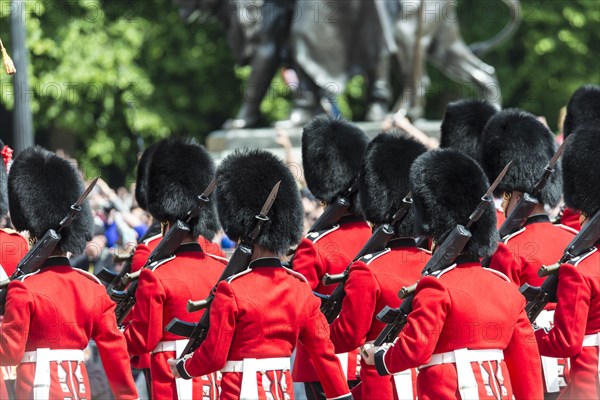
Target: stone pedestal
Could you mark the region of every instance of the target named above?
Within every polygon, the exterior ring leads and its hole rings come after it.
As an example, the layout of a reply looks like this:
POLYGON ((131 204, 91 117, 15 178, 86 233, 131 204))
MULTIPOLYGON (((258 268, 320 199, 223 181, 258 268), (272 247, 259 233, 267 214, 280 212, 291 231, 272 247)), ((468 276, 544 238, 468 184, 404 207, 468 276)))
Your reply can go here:
MULTIPOLYGON (((213 155, 217 161, 223 158, 230 153, 237 149, 250 148, 259 148, 271 151, 280 157, 284 158, 284 150, 275 142, 277 130, 271 127, 266 128, 221 130, 211 133, 206 140, 206 148, 213 155)), ((439 138, 441 121, 421 120, 417 120, 414 125, 429 136, 439 138)), ((293 147, 294 147, 294 154, 297 161, 301 161, 301 142, 302 128, 294 128, 292 129, 286 129, 293 147)), ((355 123, 372 138, 381 132, 381 122, 359 122, 355 123)))

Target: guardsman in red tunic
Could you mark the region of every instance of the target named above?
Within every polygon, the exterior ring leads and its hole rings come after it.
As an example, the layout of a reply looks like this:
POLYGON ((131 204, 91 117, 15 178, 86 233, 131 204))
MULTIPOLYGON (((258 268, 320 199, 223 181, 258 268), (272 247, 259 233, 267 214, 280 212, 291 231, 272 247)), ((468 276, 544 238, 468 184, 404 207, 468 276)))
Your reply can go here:
MULTIPOLYGON (((413 301, 413 310, 409 315, 407 324, 392 346, 368 349, 368 362, 374 362, 380 374, 396 373, 411 368, 419 368, 418 383, 418 397, 423 400, 460 398, 465 399, 512 399, 540 399, 543 395, 539 358, 532 328, 524 310, 525 300, 508 278, 497 271, 483 268, 479 260, 492 254, 497 246, 495 212, 489 206, 480 219, 470 227, 472 237, 452 266, 419 280, 413 301)), ((410 174, 417 228, 425 235, 430 235, 435 243, 440 243, 457 224, 465 224, 489 185, 481 167, 469 157, 450 149, 426 152, 413 163, 410 174)))
MULTIPOLYGON (((197 242, 197 237, 201 234, 211 236, 218 228, 214 199, 201 208, 199 216, 190 222, 190 232, 173 256, 141 272, 136 295, 136 304, 131 314, 131 322, 124 332, 130 355, 139 356, 151 353, 150 363, 152 394, 153 399, 173 398, 186 399, 204 396, 208 399, 216 399, 218 395, 218 379, 215 375, 199 378, 192 381, 175 380, 165 360, 174 357, 183 350, 188 340, 165 331, 165 326, 175 317, 191 323, 201 317, 202 311, 190 314, 185 311, 187 300, 206 297, 224 269, 224 261, 207 254, 197 242)), ((161 141, 154 151, 148 167, 147 200, 148 209, 154 218, 170 227, 178 220, 185 221, 188 213, 197 205, 199 194, 207 187, 214 177, 215 169, 213 161, 204 149, 193 141, 183 138, 174 138, 161 141)))
MULTIPOLYGON (((581 87, 574 92, 567 106, 567 111, 563 127, 563 136, 565 140, 575 129, 582 125, 591 125, 600 126, 600 86, 588 84, 581 87)), ((561 213, 560 223, 579 231, 580 229, 579 219, 580 215, 579 211, 566 207, 561 213)))
MULTIPOLYGON (((152 223, 144 236, 137 245, 131 259, 131 272, 139 271, 146 263, 151 253, 159 243, 162 238, 161 226, 160 222, 152 219, 152 223)), ((137 173, 135 193, 135 197, 138 204, 144 210, 148 211, 148 203, 147 199, 148 195, 148 170, 152 156, 159 143, 150 146, 142 153, 137 166, 137 173)), ((152 394, 151 384, 150 363, 151 354, 136 355, 131 358, 132 367, 142 369, 145 376, 149 395, 152 394)), ((224 257, 218 246, 199 235, 197 240, 204 253, 224 257)), ((131 320, 132 311, 126 319, 124 323, 128 324, 131 320)))
MULTIPOLYGON (((505 178, 497 188, 503 194, 506 216, 511 214, 524 192, 532 194, 534 187, 544 173, 544 169, 556 151, 557 145, 553 135, 547 127, 530 114, 516 109, 508 109, 500 112, 490 119, 486 126, 482 140, 482 164, 488 176, 499 173, 510 160, 514 161, 505 178)), ((558 164, 557 171, 550 178, 546 185, 536 197, 538 204, 522 229, 512 233, 502 239, 515 256, 524 260, 520 268, 511 267, 507 264, 497 266, 498 270, 504 273, 518 286, 528 283, 533 286, 539 286, 544 280, 537 275, 540 266, 553 264, 561 257, 564 250, 577 232, 565 226, 552 224, 544 206, 554 208, 560 203, 562 192, 562 181, 558 164)), ((568 360, 551 359, 544 357, 542 361, 546 388, 546 393, 557 393, 568 378, 568 360)), ((553 307, 551 304, 537 319, 538 325, 549 328, 552 322, 553 307)))
MULTIPOLYGON (((91 391, 82 353, 90 340, 95 340, 115 399, 134 399, 138 397, 132 376, 124 337, 117 327, 114 313, 115 304, 107 295, 104 287, 94 276, 70 266, 66 253, 79 254, 83 252, 87 241, 92 239, 93 218, 89 205, 85 202, 73 223, 61 232, 62 237, 53 255, 45 261, 41 269, 9 284, 6 308, 0 338, 0 364, 5 365, 19 365, 17 370, 16 393, 19 399, 90 398, 91 391)), ((9 176, 9 202, 12 221, 18 230, 28 230, 34 240, 40 238, 48 229, 56 229, 84 189, 78 173, 69 162, 39 147, 25 149, 15 160, 9 176)))
MULTIPOLYGON (((16 231, 9 228, 4 228, 0 230, 0 281, 7 280, 14 272, 19 262, 25 255, 28 251, 29 247, 27 240, 16 231)), ((12 150, 0 140, 1 155, 3 161, 0 165, 0 220, 4 219, 8 213, 8 174, 7 169, 12 157, 12 150)), ((15 366, 2 366, 0 369, 0 399, 5 399, 9 397, 6 391, 5 380, 9 381, 7 385, 14 386, 15 370, 15 366)), ((0 324, 3 319, 0 315, 0 324)))
MULTIPOLYGON (((597 245, 581 256, 572 264, 565 264, 560 267, 558 275, 557 304, 554 315, 554 323, 551 329, 540 329, 536 331, 540 353, 552 357, 570 357, 571 362, 570 381, 566 388, 561 394, 560 399, 600 399, 600 363, 600 253, 597 245)), ((598 125, 580 125, 573 133, 566 146, 563 163, 564 196, 567 206, 580 211, 582 216, 582 226, 586 225, 586 219, 600 210, 600 160, 597 156, 600 152, 600 129, 598 125)))
MULTIPOLYGON (((430 257, 430 253, 417 247, 414 232, 414 211, 410 211, 401 223, 395 226, 395 234, 385 249, 376 253, 366 255, 352 265, 345 287, 346 296, 343 301, 340 315, 331 325, 331 338, 337 352, 349 352, 375 339, 385 325, 375 318, 379 311, 386 305, 397 307, 400 303, 397 293, 402 287, 411 285, 420 277, 422 269, 430 257)), ((426 148, 419 142, 398 132, 380 134, 367 147, 360 176, 360 203, 364 214, 369 222, 375 226, 390 223, 394 214, 402 207, 404 198, 409 192, 409 170, 412 163, 420 154, 426 152, 426 148)), ((416 398, 416 370, 408 370, 396 376, 380 376, 374 367, 361 360, 360 376, 361 381, 352 391, 356 399, 390 400, 396 398, 416 398)))
MULTIPOLYGON (((342 120, 338 120, 327 117, 319 117, 304 127, 302 138, 302 152, 304 175, 309 189, 316 198, 322 201, 325 205, 333 203, 336 198, 346 192, 358 178, 363 155, 369 140, 364 132, 354 125, 342 120)), ((301 241, 292 260, 292 268, 306 277, 313 291, 327 295, 333 292, 335 285, 325 286, 320 282, 326 273, 337 274, 343 271, 370 237, 371 230, 361 213, 357 193, 350 197, 350 207, 347 214, 336 224, 320 232, 311 232, 301 241)), ((297 350, 293 371, 294 382, 305 382, 306 393, 310 400, 325 398, 314 367, 305 349, 300 345, 297 350)), ((346 353, 338 354, 348 380, 352 382, 358 380, 357 361, 357 350, 346 353)))
POLYGON ((223 377, 221 383, 221 399, 276 400, 293 399, 293 386, 290 371, 290 357, 295 346, 302 343, 311 357, 328 398, 352 399, 344 374, 329 337, 329 328, 326 320, 320 311, 320 302, 313 294, 305 278, 297 272, 285 268, 280 261, 302 236, 303 212, 298 189, 288 168, 277 158, 270 153, 258 150, 247 150, 232 154, 223 161, 217 173, 218 186, 217 191, 219 218, 227 235, 234 240, 247 237, 254 228, 257 215, 274 185, 281 180, 278 195, 268 215, 269 222, 265 224, 254 244, 252 258, 248 270, 219 283, 210 312, 210 326, 206 339, 192 355, 178 361, 171 361, 174 371, 187 378, 221 370, 223 377))
MULTIPOLYGON (((160 229, 156 229, 156 225, 160 226, 159 222, 153 220, 152 224, 144 238, 141 239, 137 245, 131 260, 131 271, 135 272, 141 269, 146 263, 150 254, 158 244, 163 236, 160 229)), ((135 193, 136 202, 143 210, 148 210, 147 202, 148 188, 148 182, 147 178, 149 165, 153 154, 158 144, 155 144, 148 147, 142 154, 138 163, 135 193)), ((225 257, 219 246, 200 235, 197 240, 204 252, 221 257, 225 257)))
MULTIPOLYGON (((480 142, 482 134, 486 124, 492 116, 498 112, 498 109, 485 100, 471 99, 462 99, 448 104, 441 125, 440 148, 452 148, 480 162, 480 142)), ((495 198, 496 214, 498 228, 504 221, 505 217, 501 205, 501 199, 495 198)), ((495 179, 495 175, 494 177, 488 175, 488 179, 495 179)))
MULTIPOLYGON (((495 107, 483 100, 464 99, 448 104, 441 127, 440 147, 454 149, 472 158, 480 163, 481 154, 480 143, 484 128, 487 123, 498 111, 495 107)), ((524 259, 513 254, 504 243, 499 243, 498 248, 490 259, 489 267, 503 271, 510 270, 520 270, 528 267, 521 264, 527 264, 524 259)), ((504 211, 501 204, 502 199, 495 197, 496 217, 498 228, 502 225, 505 219, 504 211)), ((496 176, 487 175, 489 180, 493 180, 496 176)))
MULTIPOLYGON (((0 280, 5 280, 13 274, 19 262, 27 252, 29 247, 26 239, 17 232, 11 229, 5 228, 0 230, 0 280)), ((7 185, 8 177, 6 160, 4 158, 0 164, 0 220, 6 217, 8 210, 8 192, 7 185)), ((2 148, 2 154, 3 158, 7 148, 0 139, 0 148, 2 148)), ((13 151, 9 149, 11 155, 13 151)))

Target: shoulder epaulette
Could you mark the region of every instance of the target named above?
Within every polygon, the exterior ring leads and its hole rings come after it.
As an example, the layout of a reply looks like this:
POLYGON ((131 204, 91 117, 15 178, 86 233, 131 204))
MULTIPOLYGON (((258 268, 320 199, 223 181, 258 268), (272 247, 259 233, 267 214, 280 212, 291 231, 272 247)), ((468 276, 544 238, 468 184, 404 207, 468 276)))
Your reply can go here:
POLYGON ((335 225, 335 226, 327 230, 323 230, 323 231, 309 233, 309 234, 305 237, 315 243, 327 235, 339 229, 340 227, 339 225, 335 225))
POLYGON ((508 235, 504 238, 502 240, 505 244, 511 239, 517 236, 522 233, 526 230, 526 227, 523 227, 523 228, 513 233, 508 235))
POLYGON ((508 282, 511 282, 510 278, 503 273, 499 271, 490 268, 486 268, 484 267, 483 269, 499 277, 508 282))
POLYGON ((29 274, 24 275, 16 279, 20 281, 22 281, 21 282, 25 280, 25 279, 37 274, 42 270, 40 269, 38 269, 38 270, 29 274))
POLYGON ((284 267, 282 268, 289 274, 302 281, 303 282, 308 283, 308 280, 300 273, 291 269, 284 267))
POLYGON ((448 272, 456 268, 457 264, 454 264, 449 267, 445 269, 433 272, 428 276, 432 276, 438 279, 443 275, 448 272))
POLYGON ((152 241, 153 241, 162 237, 162 234, 157 234, 155 235, 145 239, 142 243, 147 246, 152 241))
POLYGON ((228 260, 224 257, 223 257, 209 253, 204 253, 208 256, 217 260, 225 263, 226 265, 228 262, 228 260))
POLYGON ((85 277, 91 280, 100 285, 103 285, 101 281, 94 275, 88 272, 77 268, 73 268, 73 270, 79 273, 85 277))
POLYGON ((554 224, 554 225, 567 231, 576 235, 579 233, 577 230, 565 225, 558 223, 560 224, 554 224))
POLYGON ((582 261, 590 256, 598 250, 596 247, 593 247, 589 252, 582 255, 577 258, 575 263, 572 265, 577 266, 578 266, 578 264, 582 262, 582 261))
POLYGON ((226 279, 227 283, 231 283, 234 280, 251 272, 253 270, 250 268, 248 268, 243 271, 237 274, 233 275, 226 279))
POLYGON ((358 260, 361 261, 367 265, 368 265, 376 259, 381 256, 390 252, 391 250, 387 248, 383 250, 375 253, 365 255, 358 260))
POLYGON ((176 256, 175 255, 168 257, 154 262, 147 267, 145 268, 151 271, 153 271, 155 270, 169 261, 170 261, 176 258, 176 256))

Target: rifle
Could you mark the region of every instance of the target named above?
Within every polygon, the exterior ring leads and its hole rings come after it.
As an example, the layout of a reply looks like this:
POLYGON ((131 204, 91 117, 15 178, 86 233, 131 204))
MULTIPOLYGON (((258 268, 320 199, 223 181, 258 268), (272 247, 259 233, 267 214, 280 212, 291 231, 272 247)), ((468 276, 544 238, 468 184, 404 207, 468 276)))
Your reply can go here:
POLYGON ((398 211, 394 214, 390 223, 382 224, 375 230, 370 238, 342 273, 333 275, 325 274, 321 282, 325 285, 338 284, 332 294, 328 296, 323 296, 322 304, 320 309, 330 324, 335 320, 341 311, 342 303, 346 295, 345 290, 345 285, 350 273, 350 268, 353 263, 367 254, 371 254, 384 250, 390 240, 395 234, 395 228, 406 216, 412 204, 411 193, 408 193, 403 200, 403 204, 398 211))
POLYGON ((95 186, 99 178, 97 176, 90 184, 76 202, 70 206, 70 212, 60 221, 59 226, 56 230, 50 229, 44 233, 44 234, 28 252, 18 264, 16 270, 8 279, 0 283, 0 315, 4 315, 5 306, 9 283, 25 275, 33 273, 39 270, 45 261, 51 256, 61 239, 61 232, 66 228, 70 226, 77 215, 82 209, 82 204, 95 186))
POLYGON ((525 308, 529 320, 533 323, 537 318, 548 302, 556 302, 557 298, 556 294, 558 283, 558 272, 561 265, 567 263, 574 263, 578 261, 579 257, 587 253, 600 239, 600 211, 597 211, 583 227, 577 235, 571 241, 558 262, 550 266, 542 266, 538 272, 538 276, 546 278, 540 287, 533 287, 526 283, 520 289, 521 293, 524 295, 528 302, 525 308))
MULTIPOLYGON (((464 226, 459 224, 455 226, 449 234, 435 251, 431 258, 425 266, 422 272, 422 278, 442 270, 452 265, 469 241, 472 235, 469 229, 473 223, 477 222, 483 214, 488 205, 493 206, 493 193, 506 174, 512 162, 511 160, 504 168, 500 174, 482 197, 481 201, 473 212, 469 217, 468 223, 464 226)), ((418 283, 416 283, 408 287, 403 287, 397 296, 403 300, 399 308, 393 308, 386 306, 378 313, 377 319, 387 324, 386 325, 374 342, 374 346, 380 346, 384 343, 392 343, 406 325, 408 316, 412 309, 412 305, 416 288, 418 283)))
POLYGON ((253 251, 253 245, 260 234, 265 223, 269 221, 268 214, 277 196, 281 180, 272 189, 259 214, 255 216, 257 220, 253 229, 247 238, 243 238, 230 259, 219 279, 210 292, 206 299, 198 301, 188 301, 187 308, 188 312, 192 312, 204 309, 204 313, 198 323, 189 323, 175 318, 169 323, 165 330, 176 335, 190 338, 180 357, 193 353, 200 346, 207 336, 210 324, 209 318, 210 314, 210 308, 215 297, 218 284, 232 276, 241 272, 247 268, 250 262, 253 251))
POLYGON ((540 179, 535 185, 531 194, 525 193, 523 195, 513 210, 503 223, 499 229, 500 238, 503 238, 523 228, 527 220, 532 213, 535 206, 540 203, 535 199, 543 189, 551 175, 555 172, 556 164, 563 152, 568 138, 563 141, 563 142, 544 169, 544 173, 540 179))
POLYGON ((100 272, 96 274, 96 278, 97 278, 108 288, 115 288, 115 286, 125 273, 129 273, 131 270, 131 263, 133 255, 135 248, 128 254, 123 255, 114 253, 113 260, 115 263, 120 262, 124 262, 120 274, 114 271, 105 267, 100 272))
MULTIPOLYGON (((143 268, 133 273, 126 271, 125 266, 114 286, 108 288, 108 294, 117 304, 115 311, 118 324, 121 325, 137 301, 135 297, 138 285, 138 279, 142 269, 155 267, 158 263, 172 256, 185 238, 191 231, 188 225, 192 219, 198 216, 201 208, 206 205, 210 201, 209 197, 216 187, 217 182, 214 178, 200 196, 197 196, 198 204, 191 210, 187 214, 185 222, 178 220, 175 223, 164 236, 156 247, 151 253, 143 268)), ((132 266, 129 264, 129 271, 132 266)))
MULTIPOLYGON (((112 270, 105 268, 95 276, 107 287, 107 293, 111 293, 114 290, 124 290, 125 288, 121 282, 126 273, 130 273, 131 271, 133 256, 137 247, 137 245, 130 253, 123 255, 115 254, 113 258, 114 262, 123 262, 122 268, 118 273, 112 270)), ((145 238, 157 235, 157 228, 153 222, 144 235, 138 240, 138 244, 144 241, 145 238)))
POLYGON ((313 225, 309 231, 309 233, 322 231, 330 228, 339 222, 342 217, 347 214, 350 206, 350 197, 359 190, 359 181, 357 178, 346 191, 335 199, 332 203, 327 206, 321 215, 313 225))

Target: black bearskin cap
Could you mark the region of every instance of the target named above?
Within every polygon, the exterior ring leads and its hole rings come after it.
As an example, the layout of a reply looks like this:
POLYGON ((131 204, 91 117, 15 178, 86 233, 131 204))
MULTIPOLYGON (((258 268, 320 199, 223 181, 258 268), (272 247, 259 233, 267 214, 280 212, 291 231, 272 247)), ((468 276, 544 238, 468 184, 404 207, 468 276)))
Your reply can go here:
POLYGON ((152 156, 158 144, 156 143, 147 148, 142 154, 138 162, 137 168, 137 172, 135 190, 135 197, 136 201, 141 209, 148 210, 147 196, 148 194, 148 170, 152 156))
MULTIPOLYGON (((15 159, 11 167, 8 182, 9 204, 12 222, 18 231, 28 230, 32 237, 40 238, 50 229, 58 229, 61 221, 70 211, 70 206, 76 202, 85 189, 79 173, 75 167, 68 161, 43 148, 38 146, 25 149, 15 159)), ((74 254, 81 254, 85 250, 86 242, 92 239, 93 227, 93 216, 87 199, 82 206, 82 210, 78 213, 71 226, 64 228, 61 233, 62 237, 58 245, 62 252, 70 252, 74 254)))
MULTIPOLYGON (((8 181, 7 164, 6 166, 3 161, 0 164, 0 218, 4 217, 8 212, 8 181)), ((0 139, 0 151, 5 147, 4 143, 0 139)))
POLYGON ((567 113, 564 121, 563 130, 564 138, 566 138, 580 126, 586 124, 600 125, 600 86, 594 85, 585 85, 576 90, 569 101, 567 108, 567 113))
MULTIPOLYGON (((363 155, 368 143, 368 139, 365 133, 355 125, 343 120, 320 116, 316 118, 304 127, 302 138, 302 152, 304 175, 309 189, 315 197, 327 203, 332 203, 336 197, 346 191, 357 177, 360 171, 363 155)), ((358 196, 354 198, 350 209, 351 213, 360 213, 360 207, 358 203, 358 196)))
MULTIPOLYGON (((410 137, 405 132, 394 132, 390 133, 381 133, 369 143, 364 157, 360 179, 360 201, 363 212, 367 220, 377 225, 391 222, 393 216, 403 204, 402 200, 410 190, 409 179, 410 168, 413 162, 418 156, 427 151, 426 147, 421 143, 410 137)), ((412 207, 397 231, 399 236, 414 237, 414 214, 412 207)))
POLYGON ((298 189, 294 178, 289 170, 280 159, 268 152, 261 150, 241 150, 233 153, 224 159, 218 169, 217 174, 218 183, 217 192, 219 219, 226 234, 233 240, 246 239, 253 229, 257 221, 255 217, 260 212, 272 189, 277 182, 281 181, 277 197, 268 215, 269 220, 263 227, 261 233, 255 243, 263 248, 280 253, 287 253, 290 247, 296 245, 302 237, 303 215, 303 209, 298 189))
POLYGON ((583 125, 577 128, 573 133, 565 147, 564 156, 562 162, 563 167, 564 197, 567 206, 577 209, 590 216, 600 209, 600 127, 596 126, 583 125))
MULTIPOLYGON (((193 140, 188 138, 176 137, 160 141, 152 155, 148 171, 147 182, 148 180, 147 195, 148 211, 159 221, 166 221, 185 220, 189 211, 199 204, 198 197, 210 183, 215 175, 215 166, 212 159, 205 149, 193 140)), ((212 239, 219 228, 216 213, 216 207, 213 194, 211 196, 211 201, 201 207, 199 217, 191 221, 190 227, 194 236, 201 235, 208 239, 212 239)))
MULTIPOLYGON (((481 163, 488 177, 496 177, 502 170, 508 162, 513 161, 508 173, 498 187, 496 194, 504 192, 521 191, 531 194, 535 185, 543 175, 545 167, 552 157, 557 149, 557 145, 551 131, 532 114, 516 109, 508 109, 499 112, 490 119, 484 130, 481 145, 481 163)), ((559 164, 556 164, 557 172, 552 174, 545 187, 537 197, 537 200, 552 207, 556 206, 561 199, 562 189, 562 182, 559 164)))
MULTIPOLYGON (((416 159, 411 168, 410 175, 416 219, 416 225, 417 233, 432 237, 435 242, 440 244, 451 230, 458 224, 464 225, 468 223, 469 217, 480 202, 482 196, 489 188, 487 178, 478 163, 469 157, 452 149, 443 149, 427 152, 416 159)), ((496 227, 496 213, 494 208, 491 204, 485 210, 480 219, 472 225, 470 229, 472 237, 462 253, 481 258, 489 256, 495 252, 499 238, 496 227)))
POLYGON ((440 148, 452 148, 476 160, 479 160, 480 154, 480 141, 483 130, 489 119, 499 111, 494 106, 483 100, 462 99, 448 104, 445 113, 441 126, 441 133, 440 148))

